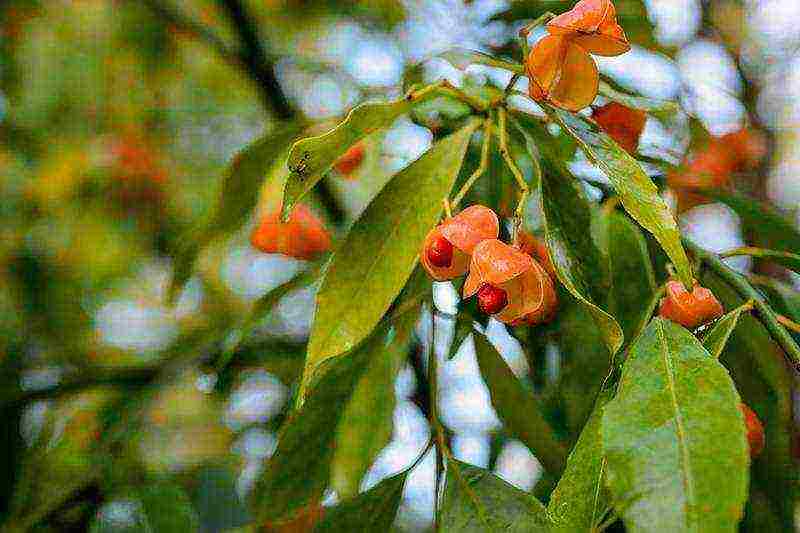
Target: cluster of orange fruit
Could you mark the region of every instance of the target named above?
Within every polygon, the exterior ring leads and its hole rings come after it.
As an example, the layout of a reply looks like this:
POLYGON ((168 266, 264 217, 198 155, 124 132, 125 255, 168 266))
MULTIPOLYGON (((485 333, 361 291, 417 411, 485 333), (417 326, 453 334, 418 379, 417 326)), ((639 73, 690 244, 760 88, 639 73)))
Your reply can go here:
POLYGON ((696 151, 679 167, 667 176, 668 183, 675 192, 678 200, 677 212, 683 212, 693 207, 710 202, 707 198, 697 191, 704 189, 718 189, 730 187, 732 175, 737 172, 751 170, 757 167, 767 153, 767 144, 763 134, 755 129, 741 129, 735 132, 718 137, 712 137, 704 147, 696 151))
POLYGON ((538 324, 551 320, 557 310, 558 302, 553 279, 555 275, 544 245, 534 237, 521 233, 518 244, 509 245, 499 240, 499 219, 493 210, 481 205, 474 205, 449 218, 431 230, 424 241, 421 256, 422 264, 432 278, 438 281, 444 281, 468 274, 463 289, 463 295, 466 299, 476 294, 481 311, 511 325, 538 324))
MULTIPOLYGON (((303 204, 298 204, 292 211, 286 224, 280 221, 281 207, 265 213, 250 235, 250 242, 253 247, 265 253, 276 253, 304 260, 312 260, 331 249, 332 242, 330 234, 324 224, 310 208, 303 204)), ((365 156, 365 148, 359 143, 349 148, 332 166, 340 176, 346 179, 352 179, 355 172, 362 163, 365 156)))
POLYGON ((581 0, 571 10, 552 19, 546 26, 548 35, 541 39, 531 51, 526 59, 526 71, 530 80, 529 93, 533 100, 550 103, 566 110, 577 111, 591 104, 599 90, 599 74, 597 66, 591 54, 602 56, 618 56, 630 50, 630 45, 624 31, 616 21, 616 10, 611 0, 581 0))

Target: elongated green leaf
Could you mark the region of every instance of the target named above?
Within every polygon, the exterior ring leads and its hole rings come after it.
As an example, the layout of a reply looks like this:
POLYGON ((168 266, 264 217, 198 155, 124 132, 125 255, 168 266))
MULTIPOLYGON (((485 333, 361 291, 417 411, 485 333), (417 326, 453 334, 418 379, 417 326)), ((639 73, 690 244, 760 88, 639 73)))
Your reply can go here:
POLYGON ((285 153, 286 147, 296 136, 298 132, 297 126, 284 124, 247 147, 237 154, 223 177, 217 200, 207 221, 199 231, 185 243, 184 247, 178 251, 174 258, 174 272, 168 292, 168 301, 173 302, 191 276, 193 266, 202 248, 215 238, 238 229, 256 206, 260 189, 268 173, 276 158, 285 153))
MULTIPOLYGON (((794 378, 785 366, 782 349, 772 338, 759 319, 749 313, 740 315, 738 323, 724 349, 720 359, 732 375, 743 401, 756 411, 764 426, 766 445, 763 453, 752 465, 751 489, 759 491, 766 495, 773 512, 782 519, 784 531, 793 531, 795 519, 795 500, 792 494, 797 482, 797 477, 792 448, 792 434, 794 430, 793 401, 794 378)), ((745 303, 738 293, 710 271, 706 271, 700 283, 714 292, 726 308, 732 309, 745 303)))
MULTIPOLYGON (((545 236, 551 258, 559 279, 571 294, 587 307, 599 329, 611 354, 615 354, 623 344, 624 336, 621 327, 611 315, 598 305, 604 299, 599 284, 605 276, 605 270, 600 252, 592 239, 589 229, 592 223, 591 208, 579 183, 567 174, 551 172, 557 168, 552 160, 541 176, 540 198, 545 228, 545 236)), ((545 155, 545 150, 540 144, 540 149, 545 155)))
POLYGON ((793 223, 778 212, 772 207, 739 193, 717 190, 705 190, 703 194, 726 204, 738 214, 746 230, 754 235, 763 248, 794 253, 800 252, 800 231, 793 223))
POLYGON ((599 87, 599 93, 610 100, 628 107, 638 109, 644 111, 662 121, 666 120, 673 116, 681 109, 677 102, 663 100, 659 100, 638 96, 631 95, 617 90, 606 82, 601 81, 599 87))
MULTIPOLYGON (((368 342, 360 349, 333 362, 309 395, 302 407, 289 418, 279 434, 277 449, 254 486, 250 501, 253 513, 260 522, 279 520, 289 518, 299 510, 313 503, 319 502, 330 480, 330 468, 337 428, 346 405, 372 354, 373 342, 368 342)), ((376 335, 377 342, 382 342, 382 335, 376 335)))
POLYGON ((498 59, 493 56, 480 52, 463 48, 456 47, 441 53, 436 56, 449 62, 458 69, 463 70, 474 64, 479 64, 504 69, 520 74, 524 74, 525 70, 523 65, 518 63, 498 59))
POLYGON ((743 312, 749 312, 750 306, 741 306, 726 314, 717 321, 710 330, 705 333, 702 340, 703 345, 712 357, 719 358, 738 323, 740 317, 743 312))
POLYGON ((554 434, 550 426, 542 415, 541 407, 529 391, 525 390, 505 361, 485 336, 476 332, 473 336, 479 367, 489 389, 493 405, 499 417, 510 432, 525 444, 550 473, 557 474, 563 470, 566 458, 566 451, 554 434))
POLYGON ((610 272, 611 286, 608 293, 607 309, 614 316, 621 326, 626 338, 630 342, 636 334, 645 314, 650 311, 648 304, 656 290, 656 281, 645 238, 637 227, 621 214, 612 212, 606 216, 607 244, 610 272))
POLYGON ((394 385, 397 375, 406 356, 409 342, 419 313, 406 313, 398 319, 383 345, 377 347, 366 370, 356 386, 352 396, 343 413, 336 435, 336 449, 333 456, 332 471, 332 485, 342 499, 357 495, 361 479, 378 454, 390 440, 392 434, 395 397, 394 385))
POLYGON ((553 530, 567 532, 591 532, 611 506, 604 483, 606 463, 603 453, 601 434, 601 424, 604 406, 614 395, 609 391, 604 391, 597 400, 595 407, 567 461, 566 469, 552 494, 548 507, 548 512, 554 523, 553 530))
POLYGON ((655 318, 632 348, 626 361, 616 397, 606 405, 602 421, 603 444, 608 466, 608 485, 628 531, 735 531, 746 500, 749 457, 742 414, 738 407, 739 397, 727 371, 687 330, 667 320, 655 318))
POLYGON ((424 155, 392 179, 356 222, 346 240, 335 254, 317 298, 317 309, 309 343, 304 379, 306 383, 321 362, 350 350, 373 329, 405 283, 415 266, 419 249, 428 231, 435 225, 441 214, 443 198, 448 195, 458 172, 471 136, 480 123, 475 120, 458 132, 442 140, 424 155))
POLYGON ((800 273, 800 255, 793 253, 750 247, 744 247, 723 255, 727 257, 744 255, 764 259, 780 265, 797 273, 800 273))
POLYGON ((313 531, 320 533, 358 533, 389 532, 395 520, 398 508, 401 502, 405 482, 409 471, 407 470, 382 481, 374 487, 350 500, 344 502, 325 512, 324 518, 313 531))
POLYGON ((567 112, 545 105, 544 108, 548 115, 574 137, 590 161, 598 166, 609 179, 619 195, 623 206, 636 221, 653 234, 672 261, 683 283, 690 287, 693 281, 691 266, 681 242, 677 224, 664 200, 659 196, 657 187, 645 173, 639 163, 589 119, 580 115, 567 112))
POLYGON ((425 98, 415 101, 404 98, 389 102, 364 103, 352 109, 344 121, 331 131, 322 135, 303 139, 296 142, 290 151, 287 163, 290 174, 285 186, 283 208, 283 213, 286 218, 294 205, 313 188, 316 184, 332 167, 338 158, 351 146, 371 133, 390 126, 400 116, 410 111, 415 104, 422 102, 425 98))
POLYGON ((518 489, 486 470, 451 459, 447 464, 447 476, 441 511, 441 531, 465 533, 495 533, 499 531, 511 533, 528 533, 549 531, 550 522, 545 507, 531 495, 518 489))

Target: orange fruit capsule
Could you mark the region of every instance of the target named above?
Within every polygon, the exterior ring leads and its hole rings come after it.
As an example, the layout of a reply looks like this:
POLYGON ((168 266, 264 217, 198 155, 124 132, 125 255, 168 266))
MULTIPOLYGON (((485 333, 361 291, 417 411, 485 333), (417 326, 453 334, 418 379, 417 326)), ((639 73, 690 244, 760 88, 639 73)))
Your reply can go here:
POLYGON ((723 315, 724 311, 723 307, 710 290, 696 284, 691 293, 686 290, 682 283, 675 281, 669 281, 666 286, 666 296, 660 301, 659 316, 671 320, 687 328, 693 329, 701 325, 709 322, 723 315))
POLYGON ((479 292, 485 295, 479 301, 483 300, 493 304, 503 300, 500 291, 505 294, 505 306, 482 305, 485 311, 490 311, 499 320, 506 323, 513 323, 519 319, 541 311, 547 300, 554 300, 555 296, 551 280, 544 268, 529 255, 496 239, 482 241, 475 247, 470 265, 470 271, 463 288, 463 298, 468 298, 479 292), (552 299, 547 291, 553 291, 552 299))
POLYGON ((754 169, 766 157, 768 150, 767 140, 762 132, 754 129, 742 129, 735 132, 724 135, 720 138, 720 142, 729 149, 732 156, 733 162, 737 170, 754 169))
POLYGON ((765 445, 765 437, 763 425, 754 411, 744 403, 740 403, 739 406, 744 418, 746 428, 750 454, 751 458, 754 458, 761 454, 765 445))
POLYGON ((499 234, 499 220, 496 214, 490 209, 481 205, 475 205, 467 208, 451 218, 446 220, 431 230, 426 237, 420 254, 422 265, 433 279, 440 281, 448 280, 463 275, 469 268, 470 256, 478 243, 487 239, 496 239, 499 234))
POLYGON ((280 220, 280 209, 268 213, 262 217, 258 225, 251 234, 250 239, 251 245, 265 253, 278 253, 299 259, 310 260, 331 249, 331 237, 321 220, 304 204, 299 204, 294 207, 288 221, 284 224, 280 220))
POLYGON ((557 274, 550 258, 546 243, 541 239, 524 231, 520 231, 518 247, 521 251, 535 258, 543 267, 553 280, 557 279, 557 274))
POLYGON ((590 53, 602 56, 618 56, 630 50, 630 44, 621 26, 617 23, 615 7, 611 0, 581 0, 571 10, 556 17, 547 24, 547 30, 551 35, 568 37, 571 41, 590 53))
POLYGON ((611 102, 603 106, 593 109, 592 117, 602 129, 624 149, 632 155, 637 151, 640 137, 646 122, 646 113, 640 110, 629 108, 615 102, 611 102))
POLYGON ((342 176, 346 178, 351 178, 353 173, 362 163, 365 155, 365 151, 363 146, 361 143, 357 143, 349 148, 343 155, 338 158, 334 164, 334 169, 342 176))
POLYGON ((531 51, 526 61, 526 72, 530 80, 529 95, 534 101, 547 102, 566 110, 577 111, 591 104, 597 94, 599 86, 599 73, 595 62, 585 50, 568 37, 556 35, 548 35, 541 39, 531 51))
POLYGON ((735 170, 736 160, 730 147, 722 143, 719 139, 714 139, 703 149, 695 154, 687 164, 667 175, 667 181, 670 187, 675 190, 678 198, 678 213, 683 212, 695 206, 710 202, 707 198, 695 191, 702 189, 720 188, 729 187, 732 174, 735 170))

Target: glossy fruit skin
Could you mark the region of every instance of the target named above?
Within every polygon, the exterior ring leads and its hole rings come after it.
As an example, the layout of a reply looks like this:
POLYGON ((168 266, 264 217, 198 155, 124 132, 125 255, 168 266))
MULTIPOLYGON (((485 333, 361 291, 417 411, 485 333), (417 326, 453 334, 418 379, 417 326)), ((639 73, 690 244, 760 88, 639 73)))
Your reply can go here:
POLYGON ((739 406, 744 418, 746 428, 750 454, 751 458, 755 458, 762 453, 765 445, 765 437, 763 425, 754 411, 744 403, 740 403, 739 406))
POLYGON ((304 204, 298 204, 293 210, 287 223, 280 222, 280 209, 269 212, 262 217, 258 225, 251 234, 250 241, 253 247, 265 253, 277 253, 304 260, 311 260, 330 250, 332 244, 330 235, 321 220, 304 204))
POLYGON ((351 176, 356 169, 362 164, 365 154, 365 150, 362 144, 358 143, 350 147, 334 164, 334 169, 341 175, 346 178, 351 176))
POLYGON ((452 265, 454 250, 453 245, 444 236, 440 235, 429 245, 426 253, 429 263, 438 268, 446 268, 452 265))
POLYGON ((506 291, 490 284, 485 284, 477 291, 478 306, 481 311, 489 315, 493 315, 502 311, 508 304, 508 297, 506 291))
POLYGON ((659 315, 692 330, 723 315, 724 308, 711 291, 696 284, 691 293, 686 290, 682 283, 673 280, 668 282, 666 286, 666 296, 660 301, 659 315))

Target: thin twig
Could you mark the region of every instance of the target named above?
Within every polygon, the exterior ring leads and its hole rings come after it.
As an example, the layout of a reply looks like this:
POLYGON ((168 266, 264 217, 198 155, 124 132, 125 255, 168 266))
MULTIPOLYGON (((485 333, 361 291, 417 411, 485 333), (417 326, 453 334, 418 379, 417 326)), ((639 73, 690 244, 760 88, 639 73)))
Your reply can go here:
POLYGON ((471 175, 451 201, 449 202, 451 207, 457 207, 465 195, 471 188, 479 177, 485 172, 488 167, 489 158, 492 133, 492 123, 491 116, 484 121, 483 132, 483 143, 479 165, 475 172, 471 175))

